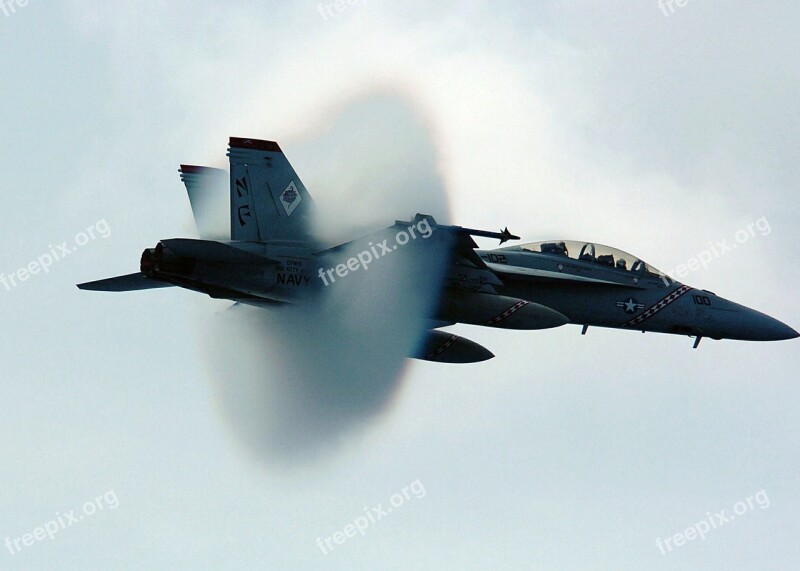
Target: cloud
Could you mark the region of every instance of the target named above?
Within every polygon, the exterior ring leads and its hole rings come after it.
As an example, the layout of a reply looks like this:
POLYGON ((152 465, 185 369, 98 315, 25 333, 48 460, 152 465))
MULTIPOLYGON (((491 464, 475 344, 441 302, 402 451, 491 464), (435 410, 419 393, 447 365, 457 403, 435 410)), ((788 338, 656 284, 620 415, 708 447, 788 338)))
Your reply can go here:
MULTIPOLYGON (((442 240, 419 238, 373 261, 366 270, 356 271, 321 288, 321 297, 308 304, 263 309, 240 306, 201 318, 203 350, 220 408, 238 438, 264 461, 309 460, 325 449, 337 449, 345 437, 362 428, 387 409, 400 386, 407 356, 413 352, 425 327, 422 321, 437 299, 445 264, 442 240)), ((396 230, 381 231, 397 219, 410 220, 418 212, 447 218, 447 203, 438 173, 436 148, 423 122, 403 99, 385 93, 359 99, 342 108, 339 115, 317 135, 296 143, 299 155, 318 161, 312 177, 304 181, 315 199, 317 231, 330 244, 360 238, 344 250, 335 252, 318 262, 323 269, 334 267, 385 239, 393 245, 396 230)), ((301 176, 304 171, 293 161, 301 176)))

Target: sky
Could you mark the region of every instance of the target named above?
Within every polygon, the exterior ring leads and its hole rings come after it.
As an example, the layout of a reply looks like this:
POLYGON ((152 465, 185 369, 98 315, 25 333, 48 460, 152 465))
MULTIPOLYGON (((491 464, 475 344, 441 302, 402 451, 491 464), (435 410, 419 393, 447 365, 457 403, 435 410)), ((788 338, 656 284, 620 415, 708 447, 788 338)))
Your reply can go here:
POLYGON ((588 239, 632 252, 657 268, 674 271, 726 239, 738 246, 680 279, 800 327, 796 186, 800 176, 799 5, 789 2, 636 1, 582 2, 232 2, 110 3, 7 0, 0 8, 1 90, 2 277, 49 256, 49 268, 0 287, 3 323, 0 435, 0 549, 3 569, 643 569, 784 569, 800 557, 796 539, 800 509, 797 342, 755 343, 705 340, 696 351, 687 337, 566 326, 549 331, 507 331, 460 325, 448 329, 490 348, 496 358, 466 367, 396 359, 398 340, 379 328, 402 314, 404 287, 389 288, 379 305, 353 307, 341 322, 361 333, 321 391, 352 406, 335 419, 325 401, 293 415, 281 369, 313 370, 326 329, 265 316, 272 329, 261 337, 222 302, 175 288, 113 295, 77 290, 76 283, 137 271, 140 253, 161 239, 194 235, 191 211, 176 170, 181 163, 225 167, 229 135, 278 140, 322 211, 360 230, 427 210, 442 220, 474 228, 508 228, 525 240, 588 239), (365 385, 365 372, 385 359, 394 372, 380 387, 365 385), (242 404, 242 378, 260 391, 260 400, 242 404), (247 437, 252 428, 269 431, 267 443, 247 437), (231 358, 236 334, 242 334, 241 360, 231 358))

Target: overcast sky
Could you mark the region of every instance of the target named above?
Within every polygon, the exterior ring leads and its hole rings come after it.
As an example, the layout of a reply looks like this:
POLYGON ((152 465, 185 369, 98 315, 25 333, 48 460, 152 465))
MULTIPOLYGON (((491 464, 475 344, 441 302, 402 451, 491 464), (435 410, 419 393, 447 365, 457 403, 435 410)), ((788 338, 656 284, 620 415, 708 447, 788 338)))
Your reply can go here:
MULTIPOLYGON (((176 169, 181 162, 225 167, 229 135, 278 140, 316 201, 351 205, 354 226, 429 211, 458 225, 494 230, 505 226, 528 241, 553 238, 591 240, 628 251, 668 271, 759 220, 766 229, 682 280, 800 327, 798 211, 800 128, 800 7, 796 2, 626 1, 592 2, 340 2, 124 2, 8 0, 0 10, 2 274, 9 277, 47 253, 56 258, 50 269, 0 289, 3 323, 0 435, 0 556, 2 569, 731 569, 785 569, 799 558, 798 342, 756 343, 705 340, 695 352, 688 337, 577 328, 524 332, 458 326, 451 329, 492 349, 497 358, 467 367, 408 361, 381 401, 291 458, 250 445, 227 404, 219 360, 209 348, 209 327, 227 304, 176 288, 115 295, 80 291, 73 284, 137 270, 140 252, 160 239, 193 235, 191 212, 176 169), (710 518, 718 528, 669 550, 657 543, 710 518), (52 522, 52 537, 22 539, 52 522)), ((318 336, 285 326, 281 338, 313 360, 318 336)), ((387 338, 360 349, 379 359, 387 338)), ((265 387, 269 386, 271 353, 262 358, 265 387)))

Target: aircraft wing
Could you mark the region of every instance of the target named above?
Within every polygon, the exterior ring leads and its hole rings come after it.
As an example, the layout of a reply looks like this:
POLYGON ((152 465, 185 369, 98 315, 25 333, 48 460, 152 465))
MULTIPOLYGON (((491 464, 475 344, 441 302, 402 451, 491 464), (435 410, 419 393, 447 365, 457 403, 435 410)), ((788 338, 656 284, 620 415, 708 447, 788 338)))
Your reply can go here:
POLYGON ((496 293, 494 286, 503 285, 502 281, 479 256, 475 251, 477 245, 470 234, 456 232, 451 252, 451 264, 445 279, 446 286, 453 289, 489 293, 496 293))
POLYGON ((437 232, 446 232, 451 239, 451 250, 450 264, 445 280, 446 287, 459 290, 492 293, 497 293, 493 286, 502 285, 502 281, 497 277, 475 251, 478 246, 472 236, 481 236, 499 239, 501 243, 510 239, 519 239, 506 229, 500 232, 485 231, 458 226, 440 225, 429 215, 417 214, 414 220, 409 222, 395 221, 396 226, 410 226, 422 219, 428 219, 437 232))

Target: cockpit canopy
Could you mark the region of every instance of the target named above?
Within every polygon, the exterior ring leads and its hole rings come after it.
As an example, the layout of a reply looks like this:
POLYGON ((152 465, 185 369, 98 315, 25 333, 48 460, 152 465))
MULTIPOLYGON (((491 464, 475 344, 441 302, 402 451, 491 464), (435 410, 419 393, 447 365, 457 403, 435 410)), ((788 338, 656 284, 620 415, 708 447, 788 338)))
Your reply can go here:
POLYGON ((619 270, 638 274, 645 273, 658 277, 664 277, 666 274, 628 253, 615 248, 599 244, 585 242, 564 240, 548 241, 536 242, 513 246, 504 249, 561 256, 592 263, 598 264, 619 270))

